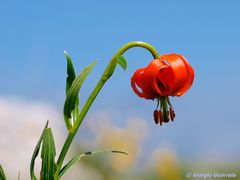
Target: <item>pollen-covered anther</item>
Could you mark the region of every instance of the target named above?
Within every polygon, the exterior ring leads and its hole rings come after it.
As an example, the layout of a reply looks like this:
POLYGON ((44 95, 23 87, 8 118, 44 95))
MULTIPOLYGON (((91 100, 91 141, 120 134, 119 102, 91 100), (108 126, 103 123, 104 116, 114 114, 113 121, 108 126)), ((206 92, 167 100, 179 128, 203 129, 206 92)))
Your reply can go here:
MULTIPOLYGON (((158 124, 158 123, 160 119, 158 110, 156 109, 153 113, 155 123, 158 124)), ((161 120, 160 123, 161 125, 161 120)))
POLYGON ((159 110, 158 113, 159 118, 160 122, 161 127, 162 126, 163 120, 163 116, 161 110, 159 110))
POLYGON ((170 107, 169 111, 170 109, 170 118, 173 122, 174 121, 175 115, 175 113, 172 107, 170 107))

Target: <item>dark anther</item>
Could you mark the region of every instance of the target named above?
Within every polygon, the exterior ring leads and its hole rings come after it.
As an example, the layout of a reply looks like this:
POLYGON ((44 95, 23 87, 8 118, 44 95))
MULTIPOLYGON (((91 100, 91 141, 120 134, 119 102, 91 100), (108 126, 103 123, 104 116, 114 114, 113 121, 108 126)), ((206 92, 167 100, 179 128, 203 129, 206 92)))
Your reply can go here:
POLYGON ((172 107, 170 107, 170 117, 172 121, 173 121, 175 117, 175 113, 172 107))
POLYGON ((162 126, 163 120, 163 116, 161 111, 159 109, 158 113, 160 122, 161 127, 162 126))
POLYGON ((159 114, 157 109, 156 109, 153 114, 155 123, 158 124, 159 120, 159 114))

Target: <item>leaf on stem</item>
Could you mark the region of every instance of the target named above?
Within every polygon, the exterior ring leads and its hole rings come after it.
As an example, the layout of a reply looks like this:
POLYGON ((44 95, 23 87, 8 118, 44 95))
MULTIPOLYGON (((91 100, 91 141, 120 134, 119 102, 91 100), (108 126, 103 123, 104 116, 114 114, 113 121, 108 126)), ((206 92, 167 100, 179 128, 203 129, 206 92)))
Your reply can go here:
POLYGON ((54 174, 57 168, 57 165, 56 165, 54 160, 56 155, 55 146, 55 145, 52 133, 51 128, 45 128, 43 138, 41 154, 42 162, 41 175, 40 179, 43 180, 53 180, 54 178, 54 174))
POLYGON ((59 178, 64 175, 67 170, 74 164, 81 160, 82 157, 95 154, 107 152, 114 153, 119 153, 127 155, 129 155, 125 152, 116 150, 101 150, 103 151, 99 151, 87 152, 83 154, 78 155, 76 156, 67 163, 61 170, 58 177, 59 178))
POLYGON ((65 50, 64 53, 65 57, 66 55, 67 65, 67 72, 66 87, 66 96, 73 82, 76 77, 76 76, 73 64, 71 58, 67 52, 65 50))
POLYGON ((121 56, 119 56, 115 59, 117 59, 117 63, 125 70, 127 69, 128 65, 128 63, 125 57, 121 56))
POLYGON ((64 106, 64 118, 68 129, 70 129, 73 125, 74 121, 75 121, 78 114, 76 116, 76 113, 74 118, 74 113, 72 113, 76 107, 76 103, 78 100, 78 94, 83 83, 88 76, 92 69, 96 63, 96 61, 95 61, 87 67, 76 77, 71 86, 67 94, 67 95, 64 106))
POLYGON ((0 179, 2 180, 6 180, 6 177, 3 169, 1 165, 0 166, 0 179))
POLYGON ((37 180, 37 179, 34 173, 34 168, 35 160, 38 155, 40 148, 43 138, 44 134, 44 131, 48 126, 49 121, 48 120, 41 135, 34 150, 31 161, 30 166, 30 171, 31 179, 33 180, 37 180))
MULTIPOLYGON (((68 92, 72 85, 76 77, 76 75, 73 64, 71 58, 67 52, 65 51, 64 50, 65 57, 66 55, 67 65, 67 76, 68 74, 66 81, 66 97, 68 93, 68 92)), ((80 103, 79 96, 77 96, 74 108, 71 113, 71 116, 70 123, 73 123, 77 117, 79 113, 79 105, 80 103)))

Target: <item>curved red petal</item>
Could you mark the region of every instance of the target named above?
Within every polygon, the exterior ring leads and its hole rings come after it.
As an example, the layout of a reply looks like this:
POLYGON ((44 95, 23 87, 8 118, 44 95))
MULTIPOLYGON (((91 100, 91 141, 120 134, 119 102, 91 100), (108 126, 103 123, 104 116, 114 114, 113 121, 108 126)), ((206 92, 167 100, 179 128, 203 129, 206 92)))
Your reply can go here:
POLYGON ((157 77, 160 70, 164 71, 165 68, 167 68, 166 64, 158 59, 154 59, 146 68, 145 70, 147 79, 153 91, 160 96, 165 96, 167 88, 166 90, 165 86, 166 83, 161 81, 165 78, 160 79, 162 80, 158 79, 157 77))
POLYGON ((174 90, 175 86, 174 75, 173 69, 170 66, 166 65, 159 69, 159 70, 155 79, 154 83, 156 88, 154 88, 158 91, 162 92, 162 96, 167 96, 171 94, 174 90))
POLYGON ((183 95, 191 86, 193 82, 194 78, 194 71, 192 67, 188 64, 188 77, 187 81, 183 87, 178 91, 176 95, 179 96, 183 95))
POLYGON ((137 88, 136 83, 138 82, 137 86, 138 85, 139 87, 139 81, 137 81, 139 75, 143 70, 145 68, 141 68, 137 70, 136 70, 132 77, 131 78, 131 84, 132 88, 137 95, 143 98, 144 97, 145 97, 142 91, 141 93, 137 88))
POLYGON ((137 70, 134 74, 131 79, 131 85, 134 91, 139 97, 147 99, 151 99, 158 98, 162 96, 180 96, 184 94, 191 86, 193 82, 194 76, 194 71, 187 61, 183 56, 176 54, 169 54, 167 55, 162 55, 159 59, 155 59, 149 63, 149 65, 145 68, 141 68, 137 70))
POLYGON ((135 72, 131 79, 131 85, 134 91, 139 97, 147 99, 154 99, 156 96, 149 85, 145 76, 145 68, 141 68, 136 71, 135 72))
POLYGON ((167 55, 163 55, 161 56, 161 60, 166 61, 168 62, 170 67, 172 68, 174 73, 174 77, 172 77, 172 80, 174 80, 174 86, 172 86, 172 89, 171 96, 180 96, 186 92, 190 87, 193 81, 194 75, 193 69, 192 68, 188 63, 186 59, 182 56, 177 54, 171 54, 167 55))

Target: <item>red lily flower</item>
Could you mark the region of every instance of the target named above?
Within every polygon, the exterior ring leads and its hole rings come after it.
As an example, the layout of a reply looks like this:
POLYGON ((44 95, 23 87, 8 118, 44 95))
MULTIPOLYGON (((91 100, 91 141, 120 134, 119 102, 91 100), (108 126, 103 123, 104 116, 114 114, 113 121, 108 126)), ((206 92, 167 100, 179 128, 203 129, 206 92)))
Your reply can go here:
POLYGON ((159 113, 154 112, 154 118, 155 122, 162 124, 162 122, 169 122, 169 112, 170 110, 170 117, 173 122, 175 115, 173 108, 170 103, 168 96, 180 96, 184 94, 191 86, 193 82, 194 76, 194 70, 184 57, 180 55, 176 54, 171 54, 167 55, 163 55, 158 58, 160 59, 154 59, 147 67, 138 69, 134 74, 131 79, 131 85, 134 91, 139 97, 147 99, 158 99, 158 104, 157 109, 160 101, 161 105, 159 113), (159 115, 161 111, 163 111, 163 115, 159 115), (168 105, 170 107, 168 112, 168 105))

